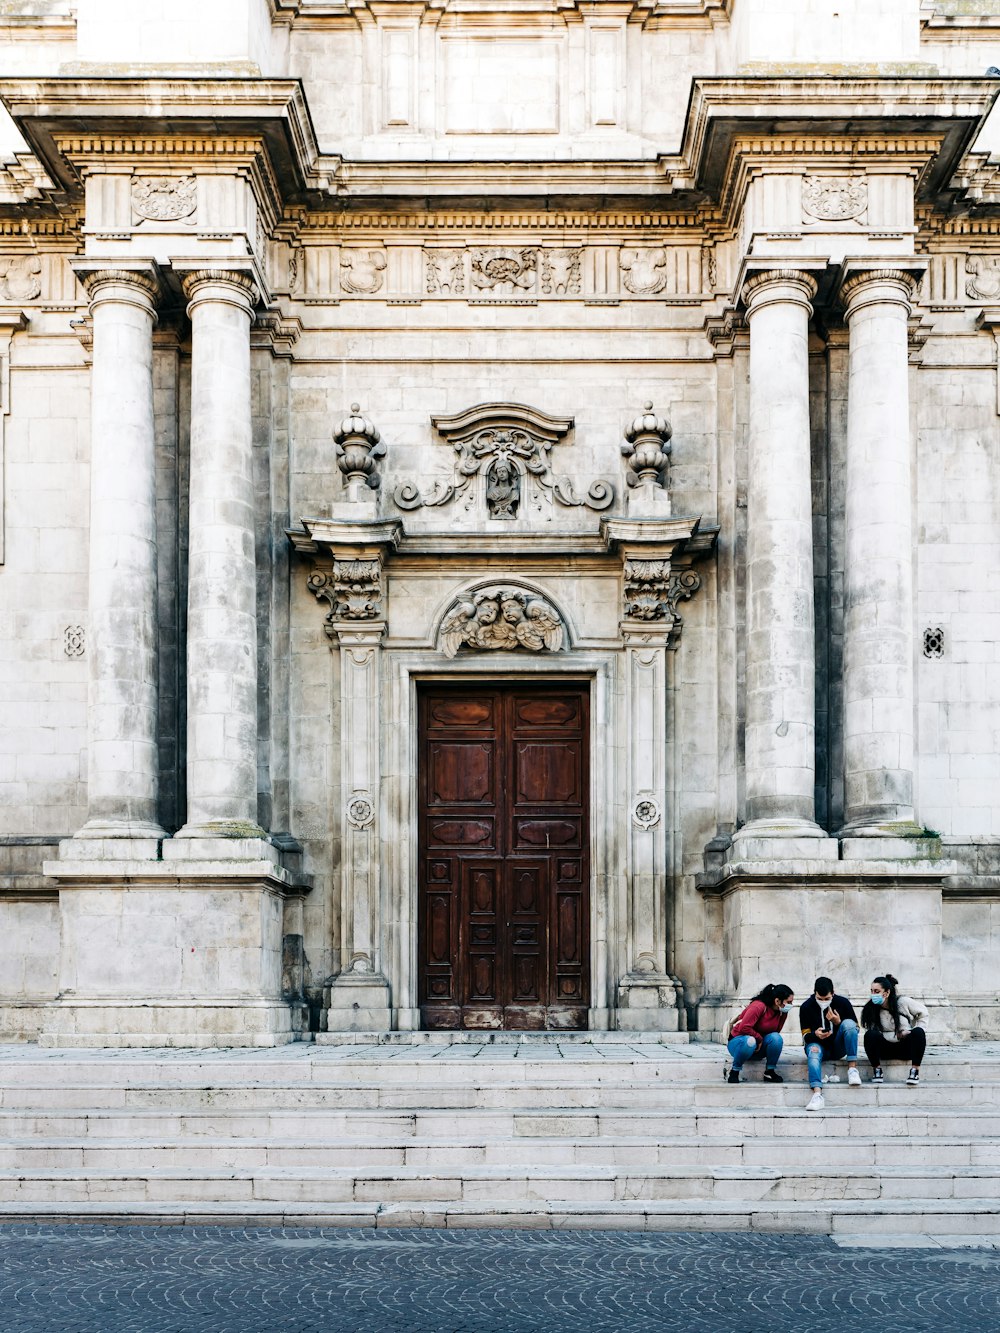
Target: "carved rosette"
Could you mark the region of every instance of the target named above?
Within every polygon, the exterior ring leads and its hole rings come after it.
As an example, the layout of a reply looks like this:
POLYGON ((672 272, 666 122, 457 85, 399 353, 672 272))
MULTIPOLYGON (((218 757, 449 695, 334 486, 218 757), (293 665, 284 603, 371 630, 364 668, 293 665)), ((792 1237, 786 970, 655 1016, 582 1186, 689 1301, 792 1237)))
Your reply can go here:
POLYGON ((355 559, 335 559, 330 570, 317 569, 308 578, 307 585, 317 600, 328 603, 331 608, 325 618, 325 626, 328 637, 335 638, 338 624, 354 622, 375 621, 383 618, 383 597, 381 564, 378 559, 359 558, 355 559))
POLYGON ((477 591, 456 601, 443 618, 439 634, 439 650, 451 659, 464 647, 475 651, 524 650, 531 652, 559 652, 564 645, 565 627, 557 610, 543 597, 519 588, 503 585, 477 591))
POLYGON ((672 568, 670 559, 646 559, 630 558, 625 561, 624 578, 623 614, 625 620, 668 625, 670 633, 670 646, 675 646, 682 628, 682 621, 678 611, 678 603, 691 598, 701 585, 701 577, 690 568, 672 568))

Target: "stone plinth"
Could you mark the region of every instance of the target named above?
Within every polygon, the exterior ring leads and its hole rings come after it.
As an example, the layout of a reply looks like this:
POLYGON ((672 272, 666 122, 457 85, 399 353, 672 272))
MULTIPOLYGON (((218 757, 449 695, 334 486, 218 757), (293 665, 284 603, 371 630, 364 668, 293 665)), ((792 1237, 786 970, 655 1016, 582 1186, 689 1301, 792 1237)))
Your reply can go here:
POLYGON ((270 1046, 295 1039, 291 1008, 280 995, 284 899, 296 889, 289 874, 270 859, 137 861, 77 859, 46 863, 45 871, 59 882, 61 927, 58 999, 52 1004, 40 1041, 46 1046, 270 1046))

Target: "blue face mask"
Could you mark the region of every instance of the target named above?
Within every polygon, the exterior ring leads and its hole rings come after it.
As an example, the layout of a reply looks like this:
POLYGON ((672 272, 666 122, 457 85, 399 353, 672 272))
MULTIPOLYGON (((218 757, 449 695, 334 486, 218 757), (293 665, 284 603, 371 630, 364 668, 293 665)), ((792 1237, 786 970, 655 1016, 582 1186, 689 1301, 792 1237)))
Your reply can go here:
POLYGON ((793 1007, 791 1004, 781 1005, 781 1012, 785 1013, 789 1013, 793 1007))
POLYGON ((872 994, 870 998, 872 1003, 876 1005, 881 1005, 884 1001, 884 996, 880 994, 872 994))

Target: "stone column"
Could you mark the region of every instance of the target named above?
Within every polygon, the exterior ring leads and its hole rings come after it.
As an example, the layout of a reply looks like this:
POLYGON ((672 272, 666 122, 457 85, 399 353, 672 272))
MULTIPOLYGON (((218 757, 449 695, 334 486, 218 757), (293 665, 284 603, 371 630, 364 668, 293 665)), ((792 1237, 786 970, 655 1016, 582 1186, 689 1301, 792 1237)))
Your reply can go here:
POLYGON ((159 285, 152 262, 106 263, 82 260, 74 266, 89 295, 93 330, 93 361, 91 381, 91 438, 89 594, 88 818, 76 838, 163 838, 158 812, 155 448, 153 418, 152 339, 159 285))
POLYGON ((815 764, 814 611, 808 357, 808 325, 817 284, 808 273, 784 267, 752 275, 742 289, 750 331, 750 417, 747 474, 746 724, 746 824, 737 836, 737 843, 753 838, 823 838, 814 820, 815 764))
POLYGON ((250 363, 250 326, 257 297, 256 285, 247 271, 221 268, 188 270, 182 280, 192 326, 189 561, 187 637, 187 820, 177 838, 260 838, 264 834, 257 822, 257 639, 250 363))
POLYGON ((844 659, 845 832, 865 836, 888 836, 913 832, 913 679, 912 496, 908 377, 908 320, 915 279, 910 271, 887 267, 866 269, 848 275, 840 291, 849 327, 849 370, 846 469, 846 539, 844 613, 844 659))

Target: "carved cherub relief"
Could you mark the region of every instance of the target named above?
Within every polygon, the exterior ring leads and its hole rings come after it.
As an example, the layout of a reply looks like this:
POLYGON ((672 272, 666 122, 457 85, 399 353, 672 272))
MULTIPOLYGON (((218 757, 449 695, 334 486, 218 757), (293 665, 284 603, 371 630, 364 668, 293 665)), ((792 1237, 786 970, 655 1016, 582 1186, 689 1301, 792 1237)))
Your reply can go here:
POLYGON ((472 598, 463 598, 447 613, 442 622, 440 636, 440 648, 446 657, 453 658, 463 645, 475 650, 516 650, 521 648, 534 652, 545 650, 556 653, 563 647, 564 627, 558 614, 546 599, 511 587, 478 591, 472 598))

